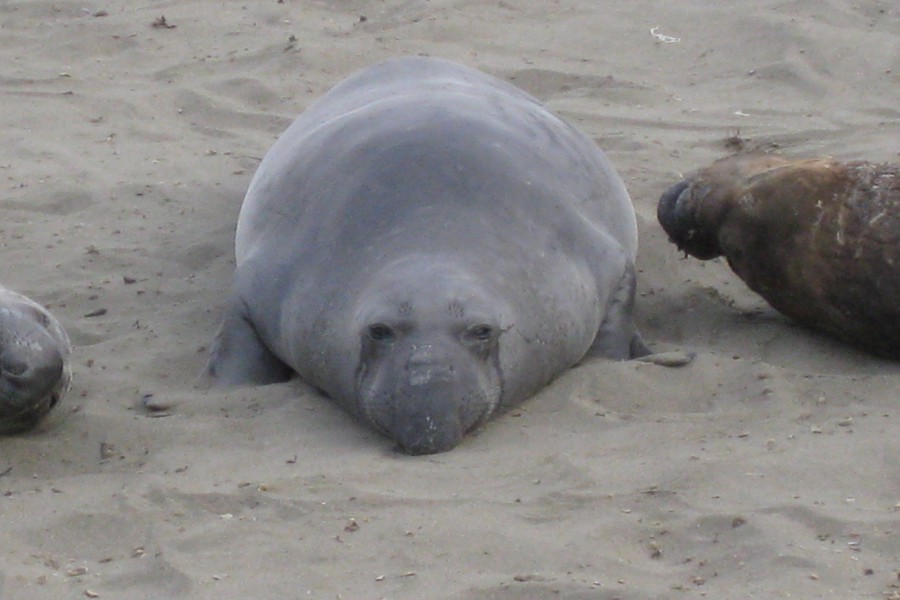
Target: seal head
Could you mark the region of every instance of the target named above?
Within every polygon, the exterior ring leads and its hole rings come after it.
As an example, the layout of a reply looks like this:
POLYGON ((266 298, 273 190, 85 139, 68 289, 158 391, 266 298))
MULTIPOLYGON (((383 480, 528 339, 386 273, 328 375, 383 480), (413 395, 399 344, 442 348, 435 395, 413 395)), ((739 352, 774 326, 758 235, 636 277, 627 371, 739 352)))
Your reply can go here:
POLYGON ((356 395, 360 416, 397 441, 405 453, 422 454, 446 451, 459 443, 463 435, 488 419, 499 403, 503 388, 499 351, 505 311, 502 303, 492 299, 485 292, 490 289, 476 274, 452 264, 442 257, 420 256, 398 261, 373 278, 374 285, 362 293, 357 314, 360 342, 356 395))
POLYGON ((838 161, 831 158, 791 159, 771 155, 745 154, 723 158, 664 191, 658 205, 658 219, 672 242, 686 253, 703 260, 724 256, 736 274, 778 311, 799 322, 874 353, 895 358, 900 357, 900 241, 900 165, 838 161))
POLYGON ((71 375, 68 359, 71 350, 67 335, 53 316, 42 307, 24 296, 0 287, 0 433, 6 434, 26 431, 33 428, 52 410, 57 406, 69 387, 71 375))

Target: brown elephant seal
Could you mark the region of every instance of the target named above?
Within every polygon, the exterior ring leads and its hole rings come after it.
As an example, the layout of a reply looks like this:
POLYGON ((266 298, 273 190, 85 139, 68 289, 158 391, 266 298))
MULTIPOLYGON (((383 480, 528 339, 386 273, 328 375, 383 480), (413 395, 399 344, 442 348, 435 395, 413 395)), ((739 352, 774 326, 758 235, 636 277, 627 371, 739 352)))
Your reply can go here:
POLYGON ((859 162, 842 163, 830 158, 791 160, 769 155, 736 155, 718 161, 667 190, 658 203, 658 219, 672 242, 688 254, 704 260, 723 255, 738 276, 777 310, 805 325, 882 356, 900 358, 900 166, 859 162))
POLYGON ((0 286, 0 434, 19 433, 33 428, 53 409, 57 406, 69 388, 71 379, 71 367, 70 363, 71 345, 65 330, 51 313, 29 298, 0 286))
POLYGON ((637 238, 634 210, 624 185, 608 160, 589 138, 542 107, 536 99, 499 79, 449 61, 406 57, 378 64, 346 79, 303 113, 266 154, 251 182, 239 216, 235 241, 236 269, 231 303, 211 351, 207 373, 225 384, 261 384, 283 381, 295 373, 414 455, 447 451, 499 409, 527 398, 590 353, 621 359, 647 353, 632 319, 637 238))

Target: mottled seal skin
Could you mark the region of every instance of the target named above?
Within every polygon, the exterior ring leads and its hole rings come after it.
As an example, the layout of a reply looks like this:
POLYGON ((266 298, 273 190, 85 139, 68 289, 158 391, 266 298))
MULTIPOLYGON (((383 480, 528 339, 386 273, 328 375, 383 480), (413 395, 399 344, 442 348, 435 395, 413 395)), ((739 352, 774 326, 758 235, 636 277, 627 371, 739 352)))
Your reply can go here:
POLYGON ((69 389, 71 378, 71 367, 70 362, 71 346, 67 334, 55 317, 44 308, 27 297, 0 286, 0 435, 23 432, 33 428, 53 409, 57 406, 69 389))
POLYGON ((672 242, 688 254, 704 260, 724 255, 737 275, 777 310, 805 325, 879 355, 900 359, 900 165, 842 162, 829 158, 794 160, 768 155, 736 155, 718 161, 668 189, 658 204, 658 219, 672 242))
POLYGON ((637 233, 633 208, 622 181, 593 141, 543 108, 537 100, 507 83, 467 67, 436 59, 405 58, 374 65, 338 85, 299 117, 265 156, 247 191, 236 229, 236 270, 231 303, 211 351, 207 373, 224 384, 262 384, 286 380, 294 373, 394 440, 409 454, 445 452, 499 409, 527 398, 590 353, 620 359, 648 353, 632 321, 637 233))

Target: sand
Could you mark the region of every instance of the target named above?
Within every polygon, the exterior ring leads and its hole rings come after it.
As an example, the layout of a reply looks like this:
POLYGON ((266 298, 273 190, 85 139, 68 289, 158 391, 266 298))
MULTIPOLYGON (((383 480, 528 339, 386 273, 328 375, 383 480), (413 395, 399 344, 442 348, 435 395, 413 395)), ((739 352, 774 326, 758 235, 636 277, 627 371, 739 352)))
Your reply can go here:
POLYGON ((33 0, 0 2, 0 279, 50 307, 67 328, 75 345, 74 386, 66 404, 36 432, 0 440, 0 598, 143 598, 436 599, 900 598, 900 365, 876 359, 793 325, 748 291, 721 260, 705 263, 681 257, 655 222, 656 199, 683 174, 726 154, 729 135, 794 156, 829 154, 846 159, 900 161, 900 8, 891 0, 828 0, 564 2, 160 1, 33 0), (411 53, 451 58, 514 82, 587 131, 608 153, 629 187, 640 222, 638 323, 653 348, 695 351, 696 361, 681 370, 634 362, 587 361, 447 454, 410 458, 299 382, 224 392, 196 388, 208 343, 216 331, 233 267, 232 234, 242 195, 261 156, 295 115, 340 79, 378 59, 411 53), (161 410, 151 415, 140 407, 145 396, 161 410))

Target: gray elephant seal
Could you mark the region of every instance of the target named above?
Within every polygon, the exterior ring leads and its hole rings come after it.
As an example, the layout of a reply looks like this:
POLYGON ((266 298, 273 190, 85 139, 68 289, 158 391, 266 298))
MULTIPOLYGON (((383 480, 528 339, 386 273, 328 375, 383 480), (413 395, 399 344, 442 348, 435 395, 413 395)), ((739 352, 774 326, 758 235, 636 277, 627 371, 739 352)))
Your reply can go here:
POLYGON ((67 334, 55 317, 44 308, 27 297, 0 286, 0 434, 19 433, 33 428, 57 405, 69 389, 71 378, 71 367, 70 362, 71 346, 67 334))
POLYGON ((624 185, 605 156, 589 138, 542 107, 537 100, 509 84, 472 69, 437 59, 406 58, 380 63, 345 80, 305 111, 266 154, 251 182, 239 216, 235 243, 237 264, 231 303, 211 351, 208 374, 225 384, 262 384, 286 380, 294 373, 397 442, 407 454, 448 451, 499 408, 526 399, 591 352, 618 360, 648 353, 632 321, 637 240, 635 215, 624 185))
POLYGON ((900 356, 900 165, 855 162, 843 163, 830 158, 791 159, 770 155, 748 154, 723 158, 668 189, 658 203, 658 219, 670 238, 685 253, 704 260, 724 255, 737 275, 778 311, 811 328, 815 328, 872 353, 896 359, 900 356))

